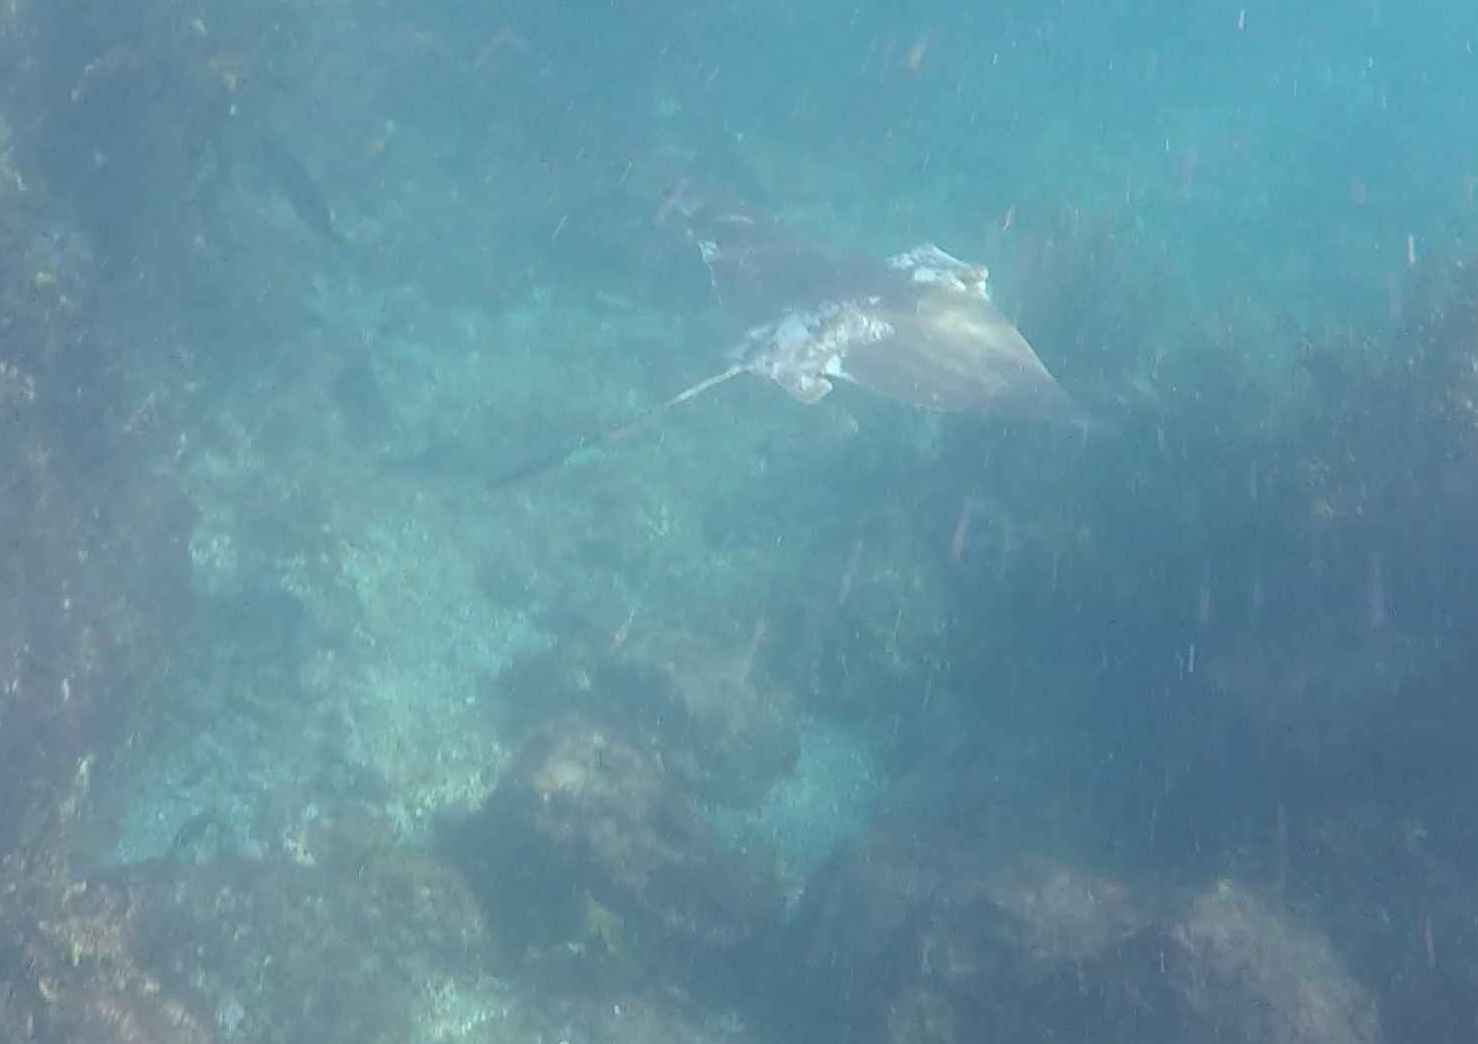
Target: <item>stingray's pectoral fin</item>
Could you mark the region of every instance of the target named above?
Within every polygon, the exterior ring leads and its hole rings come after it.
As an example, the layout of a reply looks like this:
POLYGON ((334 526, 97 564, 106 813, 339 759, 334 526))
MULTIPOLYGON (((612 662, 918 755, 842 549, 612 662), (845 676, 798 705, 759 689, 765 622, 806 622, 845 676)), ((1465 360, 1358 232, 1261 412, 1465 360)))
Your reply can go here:
POLYGON ((777 383, 794 398, 807 405, 816 403, 832 391, 832 382, 825 377, 808 373, 783 374, 776 378, 777 383))

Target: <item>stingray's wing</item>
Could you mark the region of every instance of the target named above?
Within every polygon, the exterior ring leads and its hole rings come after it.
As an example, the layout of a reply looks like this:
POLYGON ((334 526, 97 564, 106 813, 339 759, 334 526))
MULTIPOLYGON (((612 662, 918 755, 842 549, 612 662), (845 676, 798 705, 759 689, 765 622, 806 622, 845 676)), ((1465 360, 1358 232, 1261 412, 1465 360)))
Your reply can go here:
POLYGON ((837 302, 877 293, 899 278, 887 263, 867 256, 836 251, 821 241, 805 237, 771 217, 742 209, 700 211, 687 229, 706 267, 717 301, 732 315, 749 324, 772 320, 790 310, 815 307, 822 302, 837 302))
POLYGON ((892 337, 854 342, 840 360, 841 376, 879 394, 925 408, 944 411, 972 410, 1013 417, 1069 420, 1077 409, 1060 387, 1020 331, 984 295, 947 286, 920 284, 918 292, 878 311, 877 318, 892 328, 892 337))

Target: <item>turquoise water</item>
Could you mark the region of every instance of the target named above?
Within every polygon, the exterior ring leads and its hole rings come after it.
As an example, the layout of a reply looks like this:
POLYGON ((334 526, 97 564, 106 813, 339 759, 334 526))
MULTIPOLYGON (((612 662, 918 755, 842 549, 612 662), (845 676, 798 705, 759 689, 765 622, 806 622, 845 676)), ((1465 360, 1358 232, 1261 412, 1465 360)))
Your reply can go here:
MULTIPOLYGON (((112 8, 73 1, 11 15, 5 53, 19 55, 0 125, 0 185, 40 185, 51 259, 3 270, 27 294, 72 292, 112 349, 83 364, 46 347, 0 349, 0 411, 21 401, 31 373, 69 431, 97 424, 168 482, 193 508, 181 531, 179 613, 132 668, 125 721, 97 753, 84 823, 66 842, 82 874, 304 874, 331 893, 384 867, 460 883, 483 923, 458 957, 405 943, 392 1022, 420 1041, 511 1039, 657 1035, 611 1016, 681 984, 707 1036, 767 1038, 1212 1040, 1460 1040, 1475 1016, 1471 673, 1478 520, 1478 286, 1472 273, 1478 14, 1465 5, 1184 3, 294 3, 112 8), (844 381, 811 405, 749 371, 668 409, 661 403, 727 368, 754 325, 870 294, 883 259, 926 241, 989 273, 989 296, 1076 405, 1025 421, 996 408, 933 412, 873 380, 844 381), (71 367, 109 373, 117 400, 86 413, 50 390, 78 384, 71 367), (702 254, 710 238, 761 247, 730 270, 702 254), (1115 1002, 1067 1002, 1069 968, 1115 1002), (568 798, 580 812, 556 831, 538 816, 568 798), (1257 938, 1270 974, 1228 940, 1257 938)), ((341 1039, 223 957, 182 993, 228 1039, 341 1039)), ((164 586, 127 572, 139 605, 164 586)), ((346 930, 350 952, 393 944, 346 930)), ((911 296, 892 321, 927 313, 911 296)))

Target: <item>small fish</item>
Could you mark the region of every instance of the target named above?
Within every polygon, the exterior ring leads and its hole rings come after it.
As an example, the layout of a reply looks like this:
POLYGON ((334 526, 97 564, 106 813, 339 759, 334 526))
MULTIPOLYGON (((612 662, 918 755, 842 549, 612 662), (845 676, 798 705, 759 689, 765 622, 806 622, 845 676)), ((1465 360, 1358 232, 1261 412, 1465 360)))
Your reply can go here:
POLYGON ((258 142, 257 157, 259 167, 275 188, 289 204, 299 219, 316 234, 337 246, 343 246, 345 241, 336 226, 333 213, 320 184, 312 175, 300 157, 274 136, 263 133, 258 142))

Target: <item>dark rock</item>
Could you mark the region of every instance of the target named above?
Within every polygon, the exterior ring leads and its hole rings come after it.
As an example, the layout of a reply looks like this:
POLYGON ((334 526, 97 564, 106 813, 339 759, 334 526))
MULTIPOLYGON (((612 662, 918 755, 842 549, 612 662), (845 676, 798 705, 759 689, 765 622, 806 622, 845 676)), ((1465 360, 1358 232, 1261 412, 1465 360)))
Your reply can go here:
POLYGON ((1222 1040, 1263 1044, 1374 1044, 1382 1039, 1375 1006, 1370 994, 1352 977, 1324 935, 1234 882, 1222 880, 1194 899, 1170 933, 1174 948, 1168 963, 1175 988, 1206 1027, 1216 1026, 1222 1040))
MULTIPOLYGON (((805 1001, 820 1025, 844 1030, 853 1040, 970 1040, 1019 1034, 1025 1039, 1048 1039, 1053 1032, 1071 1040, 1091 1026, 1101 1028, 1126 1009, 1121 993, 1108 987, 1118 977, 1113 967, 1140 952, 1155 933, 1147 916, 1122 883, 1047 858, 993 855, 946 838, 905 837, 876 832, 862 843, 840 852, 807 889, 793 926, 791 947, 801 961, 799 980, 805 1001)), ((1142 1033, 1151 1014, 1133 1020, 1142 1033)))
POLYGON ((838 854, 807 888, 785 950, 799 960, 786 1011, 808 1011, 807 1031, 854 1040, 963 1042, 990 1039, 1173 1042, 1204 1039, 1251 1044, 1374 1044, 1381 1036, 1370 996, 1344 968, 1327 938, 1248 890, 1223 881, 1184 904, 1160 897, 1153 886, 1138 888, 1059 860, 985 848, 952 837, 877 830, 863 842, 838 854))
POLYGON ((453 854, 499 924, 501 937, 524 949, 597 940, 640 962, 678 972, 685 981, 727 975, 774 924, 779 911, 778 890, 770 869, 724 847, 687 785, 668 769, 649 737, 573 713, 540 727, 528 737, 487 804, 450 839, 453 854))

